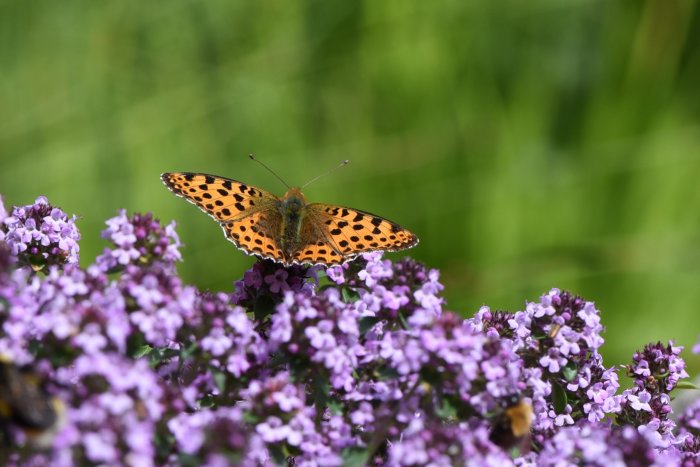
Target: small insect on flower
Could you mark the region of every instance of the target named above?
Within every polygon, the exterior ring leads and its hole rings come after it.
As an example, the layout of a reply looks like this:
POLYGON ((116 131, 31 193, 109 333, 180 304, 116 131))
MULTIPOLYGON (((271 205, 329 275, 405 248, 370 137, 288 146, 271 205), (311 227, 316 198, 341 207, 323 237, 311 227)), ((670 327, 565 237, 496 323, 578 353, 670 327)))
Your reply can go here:
POLYGON ((22 430, 31 445, 38 448, 45 448, 51 445, 54 435, 62 425, 65 410, 60 400, 49 395, 45 390, 41 377, 29 368, 19 368, 4 356, 0 356, 0 437, 2 444, 7 445, 13 444, 12 428, 22 430))
POLYGON ((231 179, 201 173, 176 172, 162 174, 161 179, 172 192, 194 204, 221 224, 226 237, 245 253, 272 260, 289 266, 293 264, 326 265, 341 264, 364 252, 377 251, 396 251, 414 247, 419 239, 412 233, 395 223, 370 213, 340 206, 316 203, 308 204, 301 189, 318 178, 312 180, 300 188, 287 186, 288 190, 282 198, 260 189, 231 179))
POLYGON ((529 449, 530 431, 533 417, 533 412, 532 405, 524 400, 518 395, 512 395, 503 399, 503 409, 501 413, 495 417, 493 426, 489 440, 507 450, 512 448, 518 446, 521 452, 527 452, 529 449))

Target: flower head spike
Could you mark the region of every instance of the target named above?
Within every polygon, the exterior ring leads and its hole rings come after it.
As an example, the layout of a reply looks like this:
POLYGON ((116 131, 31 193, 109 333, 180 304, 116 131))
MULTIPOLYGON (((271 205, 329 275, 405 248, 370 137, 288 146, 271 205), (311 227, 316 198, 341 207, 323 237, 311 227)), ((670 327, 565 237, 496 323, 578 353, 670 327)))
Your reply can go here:
POLYGON ((80 234, 75 224, 76 216, 70 217, 61 210, 49 204, 45 197, 41 196, 36 199, 34 204, 14 207, 8 216, 2 213, 4 218, 0 221, 0 240, 4 239, 21 263, 30 265, 38 271, 52 265, 76 264, 78 260, 80 234))
POLYGON ((125 210, 120 210, 117 216, 106 221, 108 227, 102 233, 102 237, 108 239, 112 244, 113 248, 106 248, 102 255, 98 257, 96 262, 100 269, 106 272, 111 272, 131 264, 151 264, 157 261, 171 267, 176 262, 181 260, 179 249, 181 244, 174 227, 174 222, 164 226, 149 213, 143 214, 137 213, 128 217, 125 210))

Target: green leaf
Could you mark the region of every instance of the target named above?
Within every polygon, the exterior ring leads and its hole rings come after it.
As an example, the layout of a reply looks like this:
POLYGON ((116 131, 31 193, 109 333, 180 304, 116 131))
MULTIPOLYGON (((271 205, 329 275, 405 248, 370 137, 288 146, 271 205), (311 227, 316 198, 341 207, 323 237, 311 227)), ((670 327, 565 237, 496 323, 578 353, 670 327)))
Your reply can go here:
POLYGON ((343 462, 343 467, 361 467, 367 464, 369 453, 365 450, 355 448, 351 448, 343 451, 341 455, 343 462))
POLYGON ((399 373, 394 369, 389 367, 381 367, 376 371, 379 375, 379 379, 382 380, 394 379, 398 377, 399 373))
POLYGON ((428 383, 433 386, 437 386, 442 382, 444 369, 436 367, 426 366, 421 369, 420 375, 422 380, 428 383))
POLYGON ((275 464, 278 465, 287 465, 287 456, 281 447, 277 445, 273 444, 269 444, 267 447, 275 464))
POLYGON ((31 267, 33 271, 37 272, 42 271, 45 267, 46 266, 45 261, 43 257, 38 257, 30 256, 29 259, 29 264, 31 267))
POLYGON ((342 403, 339 401, 335 399, 330 399, 328 402, 328 406, 331 411, 334 415, 342 415, 344 407, 342 403))
POLYGON ((227 375, 222 372, 215 372, 213 373, 214 379, 214 381, 218 389, 223 392, 226 386, 226 376, 227 375))
POLYGON ((178 456, 178 461, 179 465, 187 467, 192 466, 196 466, 201 464, 201 460, 195 455, 180 453, 178 456))
POLYGON ((573 365, 570 364, 562 368, 562 374, 567 382, 569 382, 573 381, 576 377, 578 372, 577 368, 573 365))
POLYGON ((457 410, 450 399, 446 397, 442 398, 442 403, 438 407, 436 413, 438 417, 444 420, 454 420, 457 416, 457 410))
POLYGON ((134 356, 135 360, 143 357, 151 353, 153 349, 154 348, 149 345, 145 344, 135 351, 134 356))
POLYGON ((154 348, 147 354, 150 358, 150 364, 153 368, 158 365, 164 361, 172 359, 180 356, 180 350, 174 349, 154 348))
POLYGON ((334 284, 325 284, 320 286, 319 286, 318 290, 319 292, 323 292, 331 288, 335 288, 338 286, 334 284))
POLYGON ((329 378, 324 375, 319 375, 314 379, 313 383, 314 399, 317 409, 325 408, 329 398, 330 386, 329 378))
POLYGON ((215 406, 214 401, 211 395, 206 395, 199 400, 198 399, 197 404, 199 408, 210 408, 215 406))
POLYGON ((347 287, 343 287, 341 290, 341 294, 342 298, 345 303, 352 303, 356 301, 360 298, 359 294, 353 289, 347 287))
POLYGON ((252 425, 256 425, 257 424, 261 421, 259 417, 254 414, 251 413, 246 411, 243 415, 243 421, 248 424, 252 425))
POLYGON ((256 320, 260 322, 264 320, 268 316, 274 312, 276 303, 271 296, 267 295, 261 295, 257 297, 254 306, 254 315, 256 320))
POLYGON ((192 344, 182 350, 180 357, 183 361, 184 360, 188 358, 194 354, 198 347, 198 343, 197 342, 193 342, 192 344))
POLYGON ((360 334, 363 335, 373 327, 376 323, 380 321, 380 319, 376 317, 371 317, 367 316, 369 317, 364 317, 359 320, 359 326, 360 334))
POLYGON ((685 389, 683 390, 691 389, 696 390, 700 389, 700 387, 696 386, 696 385, 689 381, 679 381, 677 384, 675 389, 685 389))
POLYGON ((560 385, 556 383, 552 383, 552 397, 553 401, 554 409, 557 414, 561 414, 564 413, 567 403, 567 394, 564 388, 560 385))
POLYGON ((404 329, 410 329, 410 326, 407 321, 402 311, 399 311, 398 316, 399 320, 401 324, 404 329))

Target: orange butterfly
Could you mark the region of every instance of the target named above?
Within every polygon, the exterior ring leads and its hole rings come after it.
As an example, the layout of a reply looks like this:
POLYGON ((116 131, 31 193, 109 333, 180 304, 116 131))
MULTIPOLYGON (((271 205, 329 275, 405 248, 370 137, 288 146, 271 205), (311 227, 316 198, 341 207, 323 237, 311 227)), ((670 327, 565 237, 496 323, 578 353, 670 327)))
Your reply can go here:
POLYGON ((370 213, 340 206, 316 203, 308 204, 300 188, 292 187, 280 198, 263 190, 231 179, 200 173, 174 172, 161 174, 161 179, 169 190, 197 206, 221 224, 227 238, 245 253, 272 260, 288 266, 295 264, 320 264, 327 265, 340 264, 353 258, 360 253, 379 250, 396 251, 414 247, 419 241, 414 234, 392 222, 370 213))

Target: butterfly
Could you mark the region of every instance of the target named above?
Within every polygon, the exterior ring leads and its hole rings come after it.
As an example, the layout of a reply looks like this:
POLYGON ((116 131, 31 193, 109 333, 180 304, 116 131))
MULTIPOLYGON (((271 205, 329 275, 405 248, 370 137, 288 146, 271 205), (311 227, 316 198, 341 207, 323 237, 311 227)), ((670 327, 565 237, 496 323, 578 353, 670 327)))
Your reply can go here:
POLYGON ((288 266, 295 264, 322 265, 340 264, 352 259, 360 253, 374 251, 396 251, 414 247, 419 239, 412 233, 395 223, 370 213, 341 206, 317 203, 308 204, 300 188, 292 187, 281 198, 263 190, 235 180, 203 173, 173 172, 161 174, 161 179, 169 190, 197 206, 220 223, 226 237, 245 253, 278 262, 288 266))

